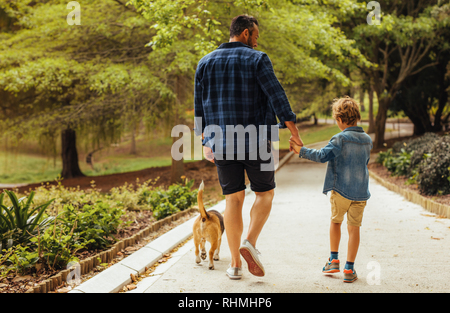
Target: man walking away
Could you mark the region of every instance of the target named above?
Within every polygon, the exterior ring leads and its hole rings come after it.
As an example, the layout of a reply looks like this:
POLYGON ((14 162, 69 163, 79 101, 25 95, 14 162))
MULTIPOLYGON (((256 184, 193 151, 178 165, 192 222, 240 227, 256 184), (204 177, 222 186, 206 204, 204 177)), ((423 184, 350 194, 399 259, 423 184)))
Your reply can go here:
POLYGON ((270 214, 275 186, 274 169, 262 170, 262 165, 267 163, 267 153, 271 150, 272 126, 276 125, 280 128, 288 128, 292 134, 290 140, 303 147, 296 125, 296 119, 284 90, 275 75, 270 59, 265 53, 255 50, 259 36, 259 25, 255 17, 240 14, 231 21, 229 42, 221 44, 217 49, 204 57, 199 61, 195 77, 195 127, 196 135, 202 135, 205 157, 216 164, 219 179, 226 202, 224 221, 227 238, 231 254, 231 263, 226 273, 230 279, 240 279, 242 275, 241 254, 247 262, 250 273, 257 276, 265 276, 265 270, 259 258, 259 252, 255 247, 260 233, 270 214), (250 223, 246 239, 240 244, 243 228, 242 210, 245 194, 245 171, 250 181, 252 190, 257 195, 250 213, 250 223), (257 137, 250 130, 247 137, 234 139, 234 134, 230 134, 230 130, 235 130, 238 125, 246 130, 257 129, 257 137), (214 126, 214 136, 208 127, 214 126), (239 150, 245 147, 245 153, 239 150), (255 158, 254 149, 258 149, 255 158))

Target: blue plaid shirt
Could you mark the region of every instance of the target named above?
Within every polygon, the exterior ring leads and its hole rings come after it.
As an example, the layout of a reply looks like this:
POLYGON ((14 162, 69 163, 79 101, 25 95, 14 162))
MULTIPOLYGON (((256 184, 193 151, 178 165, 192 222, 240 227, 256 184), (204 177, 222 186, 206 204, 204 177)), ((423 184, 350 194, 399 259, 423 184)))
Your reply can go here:
MULTIPOLYGON (((195 116, 195 134, 200 135, 205 132, 205 127, 212 125, 218 125, 222 132, 222 136, 215 134, 206 134, 202 145, 210 146, 215 153, 222 140, 224 154, 227 150, 227 125, 235 126, 242 125, 245 130, 256 129, 257 135, 257 143, 249 139, 249 135, 245 136, 245 148, 248 153, 265 141, 272 140, 278 141, 278 131, 275 138, 271 138, 271 125, 275 125, 279 128, 286 128, 285 121, 296 122, 296 115, 292 112, 291 107, 285 92, 275 75, 272 64, 266 53, 252 49, 251 47, 240 42, 229 42, 221 44, 218 48, 201 59, 198 64, 195 76, 195 94, 194 98, 195 116), (264 130, 260 133, 260 126, 267 126, 264 130), (276 117, 280 120, 278 125, 276 117)), ((240 139, 235 137, 234 143, 235 155, 237 151, 237 145, 240 139)))

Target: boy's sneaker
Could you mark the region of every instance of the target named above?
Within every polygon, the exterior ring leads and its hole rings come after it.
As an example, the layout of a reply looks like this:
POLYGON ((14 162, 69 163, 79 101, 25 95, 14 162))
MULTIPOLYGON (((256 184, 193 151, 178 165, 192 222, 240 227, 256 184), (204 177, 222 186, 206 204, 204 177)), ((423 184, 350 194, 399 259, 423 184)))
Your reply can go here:
POLYGON ((260 252, 256 249, 253 246, 246 238, 239 249, 240 253, 246 261, 248 264, 248 268, 250 273, 256 276, 264 276, 265 274, 264 268, 259 258, 260 252))
POLYGON ((344 278, 343 282, 347 283, 351 283, 357 280, 357 275, 355 271, 351 269, 344 269, 344 278))
POLYGON ((337 259, 333 259, 330 263, 330 259, 328 259, 328 260, 323 268, 322 272, 325 273, 335 273, 340 272, 340 261, 337 259))

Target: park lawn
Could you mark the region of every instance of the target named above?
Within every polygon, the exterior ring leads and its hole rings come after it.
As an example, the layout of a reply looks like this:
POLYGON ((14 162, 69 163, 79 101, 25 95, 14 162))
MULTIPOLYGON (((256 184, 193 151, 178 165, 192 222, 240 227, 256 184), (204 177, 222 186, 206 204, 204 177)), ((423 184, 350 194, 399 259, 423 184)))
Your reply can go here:
MULTIPOLYGON (((137 147, 138 155, 133 155, 129 154, 129 149, 130 145, 129 141, 124 141, 116 146, 94 153, 94 170, 85 161, 85 153, 80 153, 80 167, 84 174, 88 176, 97 176, 143 170, 144 168, 167 166, 171 165, 171 154, 172 138, 166 138, 156 139, 143 136, 137 138, 137 147)), ((9 184, 32 183, 55 180, 61 172, 62 164, 59 155, 55 159, 35 154, 31 154, 16 152, 10 152, 0 151, 0 184, 9 184)), ((328 140, 340 131, 337 125, 332 124, 326 125, 310 125, 310 122, 299 124, 300 135, 305 145, 321 141, 328 140)), ((279 149, 289 149, 289 143, 290 131, 283 128, 280 132, 280 136, 279 149)), ((196 160, 184 161, 191 162, 196 160)))

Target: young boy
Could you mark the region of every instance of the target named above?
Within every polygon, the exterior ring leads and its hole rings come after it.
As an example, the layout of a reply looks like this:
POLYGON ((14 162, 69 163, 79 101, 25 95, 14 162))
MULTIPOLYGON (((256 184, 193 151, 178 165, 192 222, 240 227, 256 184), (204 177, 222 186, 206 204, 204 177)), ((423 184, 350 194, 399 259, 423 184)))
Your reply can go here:
POLYGON ((360 228, 364 209, 367 201, 371 196, 368 188, 369 176, 367 167, 372 147, 372 141, 362 128, 357 126, 357 121, 361 119, 358 102, 347 96, 346 97, 335 100, 332 107, 333 111, 333 116, 342 132, 332 137, 328 145, 319 150, 302 147, 290 141, 291 149, 302 158, 321 163, 328 162, 323 191, 324 195, 331 191, 330 201, 331 205, 330 246, 331 254, 322 271, 326 273, 335 273, 340 271, 338 253, 341 234, 341 224, 346 213, 349 235, 347 261, 344 270, 344 282, 351 283, 358 279, 354 268, 354 264, 360 240, 360 228))

